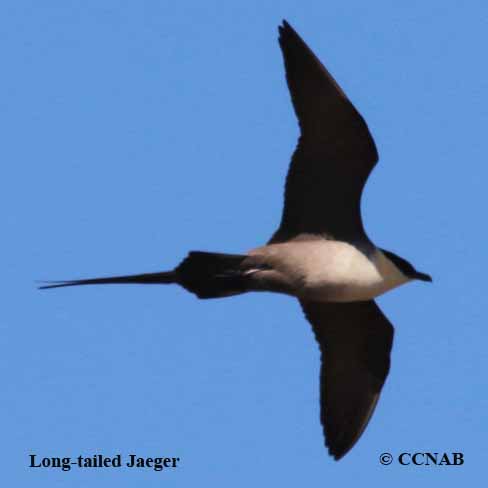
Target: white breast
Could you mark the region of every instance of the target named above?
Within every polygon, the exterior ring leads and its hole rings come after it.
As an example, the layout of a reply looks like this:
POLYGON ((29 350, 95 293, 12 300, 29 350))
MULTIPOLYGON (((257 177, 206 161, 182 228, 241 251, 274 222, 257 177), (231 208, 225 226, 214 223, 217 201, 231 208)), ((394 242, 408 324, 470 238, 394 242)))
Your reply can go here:
POLYGON ((293 283, 294 293, 297 297, 315 301, 336 302, 345 302, 369 300, 410 280, 377 248, 369 257, 353 245, 339 241, 329 241, 320 239, 308 241, 292 241, 268 246, 255 250, 266 255, 266 259, 275 269, 283 274, 289 282, 293 283))

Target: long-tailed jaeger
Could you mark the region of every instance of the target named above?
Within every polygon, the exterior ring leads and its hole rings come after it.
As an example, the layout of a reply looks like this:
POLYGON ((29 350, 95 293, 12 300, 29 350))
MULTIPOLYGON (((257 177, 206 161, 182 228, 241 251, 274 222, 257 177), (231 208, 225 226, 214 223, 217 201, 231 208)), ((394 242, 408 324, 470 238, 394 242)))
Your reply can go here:
POLYGON ((407 260, 374 245, 365 232, 360 215, 360 201, 363 187, 378 158, 377 150, 366 123, 336 82, 303 40, 287 22, 283 21, 279 29, 279 43, 283 54, 287 81, 301 133, 286 179, 284 206, 280 225, 267 244, 243 254, 229 254, 193 251, 172 271, 113 277, 53 282, 40 288, 121 283, 156 284, 177 284, 203 299, 224 297, 254 291, 266 291, 288 294, 298 299, 318 341, 322 355, 320 382, 321 421, 329 453, 338 460, 351 449, 363 432, 372 414, 389 370, 393 328, 374 300, 378 295, 413 280, 432 281, 429 275, 419 272, 407 260))

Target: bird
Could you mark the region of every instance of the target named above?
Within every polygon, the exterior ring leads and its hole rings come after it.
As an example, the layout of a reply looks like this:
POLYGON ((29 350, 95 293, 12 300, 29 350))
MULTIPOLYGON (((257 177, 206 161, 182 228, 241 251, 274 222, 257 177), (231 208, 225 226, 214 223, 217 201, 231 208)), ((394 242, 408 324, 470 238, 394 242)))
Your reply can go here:
POLYGON ((285 185, 283 212, 279 226, 266 244, 241 254, 200 251, 191 251, 173 270, 153 273, 66 281, 46 281, 40 289, 103 284, 176 284, 202 299, 220 298, 251 292, 276 292, 297 298, 306 318, 310 323, 321 353, 320 380, 320 416, 326 448, 335 461, 341 459, 358 441, 371 418, 389 371, 394 331, 392 324, 376 303, 375 298, 392 289, 415 280, 432 282, 431 276, 417 270, 406 260, 391 252, 376 246, 367 235, 361 217, 361 196, 368 177, 378 161, 378 152, 366 122, 329 72, 291 25, 285 19, 278 27, 278 39, 284 61, 286 79, 300 131, 298 142, 291 159, 285 185))

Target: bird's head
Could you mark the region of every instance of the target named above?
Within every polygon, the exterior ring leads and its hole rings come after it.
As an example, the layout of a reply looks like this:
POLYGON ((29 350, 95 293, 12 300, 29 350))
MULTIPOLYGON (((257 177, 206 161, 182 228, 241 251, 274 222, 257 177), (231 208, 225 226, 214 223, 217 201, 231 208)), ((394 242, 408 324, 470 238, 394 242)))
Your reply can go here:
POLYGON ((387 258, 408 278, 412 280, 419 280, 428 282, 432 282, 432 277, 425 273, 417 271, 411 263, 404 259, 389 251, 382 249, 382 251, 387 258))

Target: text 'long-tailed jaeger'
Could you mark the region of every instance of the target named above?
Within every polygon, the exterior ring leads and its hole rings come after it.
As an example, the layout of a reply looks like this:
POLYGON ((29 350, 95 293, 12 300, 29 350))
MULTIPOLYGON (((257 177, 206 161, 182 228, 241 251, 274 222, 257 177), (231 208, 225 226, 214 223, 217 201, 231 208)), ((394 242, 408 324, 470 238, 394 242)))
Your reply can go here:
POLYGON ((419 272, 406 260, 375 246, 365 233, 360 215, 360 200, 364 185, 378 158, 376 147, 364 120, 326 69, 292 27, 285 20, 279 28, 279 42, 283 54, 287 81, 301 133, 286 179, 284 208, 280 225, 267 244, 242 255, 193 251, 172 271, 125 276, 53 282, 40 288, 51 288, 82 285, 124 283, 155 284, 178 284, 201 298, 218 298, 254 291, 267 291, 287 294, 297 298, 311 324, 322 353, 320 385, 321 420, 329 453, 337 460, 348 452, 363 432, 372 414, 389 370, 393 333, 393 327, 374 301, 375 297, 412 280, 432 281, 429 275, 419 272))

